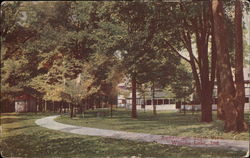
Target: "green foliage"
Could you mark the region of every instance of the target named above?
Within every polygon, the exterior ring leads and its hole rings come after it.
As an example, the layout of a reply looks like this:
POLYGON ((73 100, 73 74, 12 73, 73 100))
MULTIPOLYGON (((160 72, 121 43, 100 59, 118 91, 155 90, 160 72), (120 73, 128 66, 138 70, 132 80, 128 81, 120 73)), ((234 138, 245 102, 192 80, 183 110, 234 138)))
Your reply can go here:
MULTIPOLYGON (((121 54, 121 58, 124 71, 128 76, 135 76, 138 83, 142 84, 149 82, 153 82, 163 87, 171 83, 174 75, 175 75, 177 66, 180 64, 180 60, 177 56, 165 49, 164 50, 165 46, 163 46, 160 37, 165 38, 165 36, 158 36, 163 32, 159 32, 162 25, 161 23, 163 16, 159 14, 159 9, 163 9, 156 3, 140 3, 136 2, 132 3, 128 3, 116 4, 115 7, 118 11, 118 18, 121 22, 119 23, 126 24, 124 29, 128 32, 124 32, 124 38, 117 43, 122 45, 121 54)), ((165 3, 164 5, 167 9, 172 4, 165 3)))
MULTIPOLYGON (((121 29, 114 24, 115 20, 111 18, 107 20, 105 15, 110 15, 110 4, 106 2, 103 6, 95 2, 64 2, 46 3, 42 2, 34 3, 22 3, 16 2, 12 3, 6 2, 3 7, 4 28, 1 30, 4 41, 1 56, 4 60, 1 64, 3 68, 1 72, 3 76, 1 83, 5 89, 11 91, 9 87, 13 87, 14 89, 28 87, 36 90, 42 99, 48 100, 59 101, 63 100, 64 96, 72 96, 65 99, 71 102, 75 102, 85 98, 96 93, 107 93, 107 88, 115 81, 117 85, 117 80, 114 80, 117 71, 112 69, 114 63, 114 59, 106 57, 105 54, 109 55, 114 46, 113 42, 120 37, 121 29), (79 74, 84 74, 83 82, 81 82, 79 88, 75 88, 73 83, 79 74), (32 37, 28 36, 29 40, 24 41, 19 38, 24 37, 30 33, 32 37), (80 98, 75 96, 75 92, 84 92, 80 98), (25 29, 28 34, 21 34, 25 29), (102 57, 98 57, 98 54, 103 54, 102 57), (18 54, 18 56, 13 56, 13 53, 18 54), (94 67, 96 62, 99 67, 94 67), (100 11, 99 7, 105 10, 100 11), (35 35, 31 34, 35 31, 35 35), (100 85, 103 88, 100 90, 100 85), (61 14, 63 12, 66 14, 61 14)), ((114 84, 111 89, 116 87, 114 84)))
MULTIPOLYGON (((186 47, 181 41, 181 32, 190 31, 192 35, 195 31, 191 24, 192 20, 198 16, 203 3, 165 3, 151 2, 147 3, 135 2, 77 2, 5 2, 2 6, 2 13, 3 25, 1 31, 2 42, 1 53, 1 72, 2 76, 1 81, 2 92, 7 94, 11 92, 24 91, 26 88, 35 90, 37 95, 41 98, 48 100, 60 101, 64 98, 72 98, 67 100, 74 101, 97 95, 106 96, 115 96, 117 92, 116 86, 124 76, 135 76, 138 84, 148 84, 153 83, 160 87, 171 87, 177 97, 186 97, 193 89, 183 90, 183 87, 192 87, 191 78, 189 69, 185 69, 181 60, 175 52, 166 45, 166 41, 175 47, 178 52, 182 50, 186 47), (74 89, 74 83, 78 75, 81 74, 81 83, 74 89), (82 93, 81 97, 73 99, 74 95, 77 91, 82 93), (187 20, 187 25, 183 28, 183 19, 187 20)), ((228 17, 228 25, 232 25, 232 19, 228 17)), ((228 4, 229 11, 231 4, 228 4)))
POLYGON ((177 99, 181 99, 190 100, 194 98, 190 98, 190 96, 194 91, 194 86, 193 88, 194 83, 193 82, 193 78, 192 74, 185 66, 185 64, 181 65, 180 64, 177 70, 177 74, 176 72, 174 79, 171 84, 171 89, 177 99))

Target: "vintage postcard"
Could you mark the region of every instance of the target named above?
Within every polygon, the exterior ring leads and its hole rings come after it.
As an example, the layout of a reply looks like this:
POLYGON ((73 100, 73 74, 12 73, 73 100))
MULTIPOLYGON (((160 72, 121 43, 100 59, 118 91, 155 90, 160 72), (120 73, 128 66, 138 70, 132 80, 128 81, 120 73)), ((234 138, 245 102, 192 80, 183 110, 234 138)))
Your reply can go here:
POLYGON ((1 3, 1 126, 0 152, 2 157, 51 158, 193 158, 238 158, 249 157, 250 85, 250 2, 245 0, 131 0, 129 1, 5 1, 1 3))

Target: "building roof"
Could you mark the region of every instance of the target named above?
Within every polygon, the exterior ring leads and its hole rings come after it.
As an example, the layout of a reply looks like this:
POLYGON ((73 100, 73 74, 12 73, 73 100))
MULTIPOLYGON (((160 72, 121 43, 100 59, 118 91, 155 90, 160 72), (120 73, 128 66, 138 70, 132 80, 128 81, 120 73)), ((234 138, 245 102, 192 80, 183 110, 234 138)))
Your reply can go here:
POLYGON ((32 95, 27 94, 24 94, 17 96, 13 99, 16 101, 28 100, 35 99, 32 95))

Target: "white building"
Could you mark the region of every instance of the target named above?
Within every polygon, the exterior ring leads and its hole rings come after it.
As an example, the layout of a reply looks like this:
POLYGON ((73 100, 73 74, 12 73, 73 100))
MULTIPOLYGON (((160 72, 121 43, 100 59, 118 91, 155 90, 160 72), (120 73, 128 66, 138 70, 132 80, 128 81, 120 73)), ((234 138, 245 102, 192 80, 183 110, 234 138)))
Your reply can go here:
MULTIPOLYGON (((159 89, 155 89, 154 98, 154 105, 156 105, 156 110, 175 110, 179 109, 176 106, 176 101, 173 94, 170 92, 165 90, 159 89)), ((132 106, 132 99, 131 86, 128 80, 125 80, 124 83, 120 83, 118 86, 119 90, 117 105, 119 107, 127 108, 131 108, 132 106)), ((136 101, 137 105, 137 109, 146 110, 153 110, 153 105, 152 92, 150 88, 145 91, 144 94, 140 93, 137 89, 137 95, 136 93, 137 98, 136 101)), ((249 65, 244 68, 245 89, 245 97, 246 95, 245 111, 250 110, 250 102, 249 104, 250 96, 250 67, 249 65)), ((199 110, 201 109, 200 105, 199 105, 195 103, 191 103, 191 105, 185 105, 185 109, 190 110, 192 110, 192 108, 195 108, 195 110, 199 110)), ((214 90, 213 94, 214 102, 211 109, 216 110, 217 106, 215 101, 217 97, 217 87, 216 84, 214 90)), ((182 104, 181 106, 182 110, 184 107, 182 104)))
MULTIPOLYGON (((156 105, 156 109, 159 110, 176 110, 176 104, 175 106, 176 101, 172 93, 165 90, 159 89, 156 88, 154 92, 154 105, 156 105)), ((118 107, 131 108, 132 106, 132 101, 131 84, 130 86, 128 82, 126 82, 118 85, 119 89, 118 100, 118 107)), ((140 92, 137 89, 137 93, 136 95, 137 97, 136 102, 138 111, 139 110, 153 110, 153 103, 152 92, 150 88, 147 88, 144 93, 140 92)))

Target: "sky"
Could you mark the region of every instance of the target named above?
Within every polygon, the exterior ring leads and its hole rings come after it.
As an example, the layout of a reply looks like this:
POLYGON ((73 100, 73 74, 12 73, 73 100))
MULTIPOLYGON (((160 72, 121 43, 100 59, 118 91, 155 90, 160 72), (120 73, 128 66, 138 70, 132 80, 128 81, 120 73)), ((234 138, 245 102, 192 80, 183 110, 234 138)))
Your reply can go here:
POLYGON ((246 27, 248 31, 247 34, 246 39, 249 45, 250 45, 250 13, 243 12, 245 13, 243 13, 244 19, 243 20, 245 24, 245 28, 246 27))
MULTIPOLYGON (((249 46, 250 44, 250 13, 248 13, 244 12, 243 15, 244 19, 243 19, 245 26, 247 30, 247 35, 245 37, 248 44, 249 46)), ((247 57, 248 61, 250 61, 250 52, 248 52, 248 56, 247 57)), ((250 71, 249 68, 250 67, 248 64, 247 67, 248 71, 247 69, 248 73, 250 71)))

